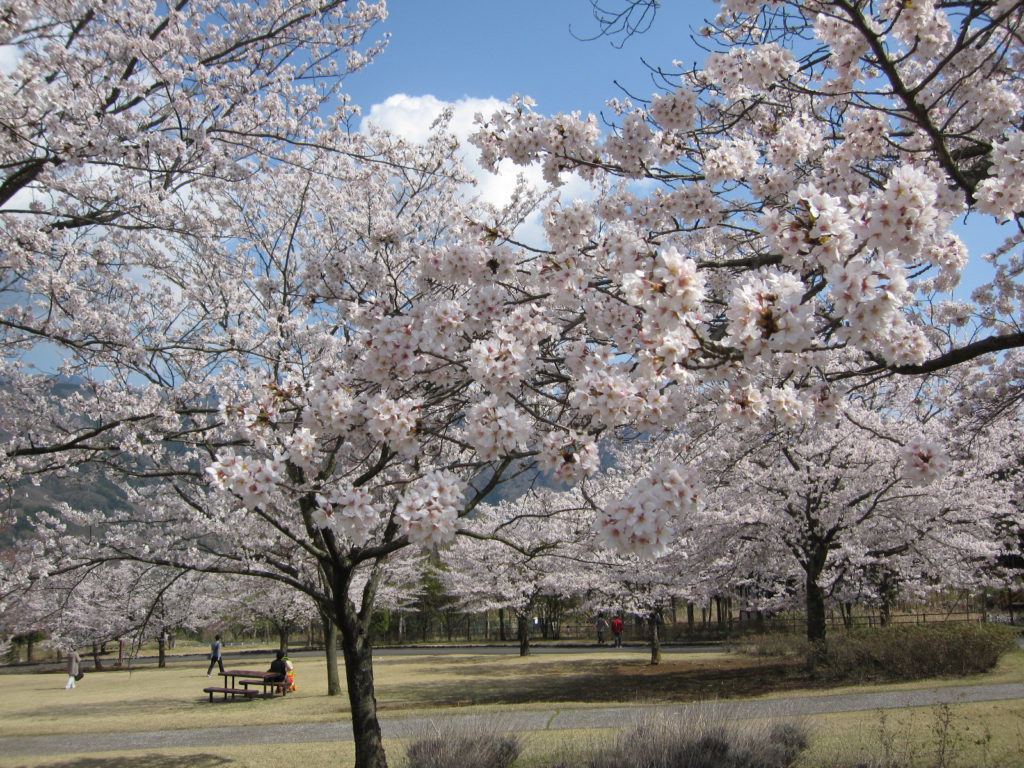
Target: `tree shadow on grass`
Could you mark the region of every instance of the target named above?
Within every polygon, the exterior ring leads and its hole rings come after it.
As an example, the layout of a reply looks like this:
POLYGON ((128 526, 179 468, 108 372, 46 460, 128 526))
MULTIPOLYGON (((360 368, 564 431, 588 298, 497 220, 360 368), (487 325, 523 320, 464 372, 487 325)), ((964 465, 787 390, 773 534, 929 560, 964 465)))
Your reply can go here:
POLYGON ((449 707, 496 704, 592 703, 601 704, 639 701, 668 702, 755 696, 771 692, 813 687, 815 683, 798 663, 729 659, 703 665, 681 662, 651 666, 638 661, 629 663, 587 662, 553 662, 512 668, 498 664, 484 664, 458 669, 459 681, 420 682, 394 686, 378 693, 381 709, 401 708, 413 702, 426 707, 449 707))
POLYGON ((97 758, 93 757, 65 758, 60 761, 37 766, 39 768, 216 768, 233 764, 233 760, 210 754, 197 754, 170 756, 155 753, 153 754, 97 758))

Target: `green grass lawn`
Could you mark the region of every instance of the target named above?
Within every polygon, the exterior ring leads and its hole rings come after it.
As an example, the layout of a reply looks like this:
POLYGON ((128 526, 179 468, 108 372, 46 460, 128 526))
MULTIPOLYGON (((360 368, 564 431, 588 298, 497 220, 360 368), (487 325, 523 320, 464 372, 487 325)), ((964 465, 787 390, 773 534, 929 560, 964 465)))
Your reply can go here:
MULTIPOLYGON (((815 693, 798 667, 723 653, 671 656, 659 667, 651 667, 635 653, 596 649, 567 654, 520 657, 475 654, 380 656, 375 663, 381 717, 438 715, 449 712, 499 712, 514 708, 582 708, 615 704, 654 703, 740 696, 806 695, 815 693)), ((64 691, 64 673, 15 673, 2 676, 5 696, 0 697, 0 737, 143 731, 238 725, 278 725, 347 720, 347 697, 326 695, 326 672, 322 660, 297 658, 298 693, 281 699, 209 703, 201 689, 220 680, 205 677, 206 662, 172 658, 165 669, 150 667, 120 671, 88 672, 75 691, 64 691)), ((0 766, 46 766, 62 768, 216 766, 345 765, 351 762, 349 745, 332 743, 207 749, 180 749, 105 755, 41 756, 33 760, 0 758, 0 766)), ((1024 711, 1024 699, 990 704, 956 705, 955 722, 965 735, 960 741, 976 741, 989 757, 964 766, 1020 765, 996 762, 995 757, 1024 744, 1020 725, 1024 711)), ((870 737, 883 731, 878 712, 814 717, 815 742, 807 766, 821 765, 841 747, 847 751, 870 746, 870 737)), ((530 734, 521 765, 538 765, 564 743, 575 745, 604 737, 603 733, 563 733, 530 734)), ((899 732, 902 743, 925 742, 934 735, 936 714, 928 707, 914 714, 888 715, 886 727, 899 732)), ((1008 654, 997 669, 986 675, 957 679, 956 684, 1024 681, 1024 651, 1008 654)), ((897 685, 846 687, 842 691, 893 689, 929 685, 921 682, 897 685)), ((228 666, 263 668, 266 660, 249 660, 228 666)), ((401 749, 391 748, 396 766, 401 749)))

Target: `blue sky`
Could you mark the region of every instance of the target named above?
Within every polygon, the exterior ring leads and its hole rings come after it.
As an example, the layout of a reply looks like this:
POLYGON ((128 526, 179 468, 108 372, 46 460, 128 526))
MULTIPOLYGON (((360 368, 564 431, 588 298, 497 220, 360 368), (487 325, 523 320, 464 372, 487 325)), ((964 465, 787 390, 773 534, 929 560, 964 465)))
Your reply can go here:
MULTIPOLYGON (((704 18, 715 13, 717 5, 709 0, 671 1, 658 10, 656 21, 648 32, 625 41, 618 49, 607 38, 585 41, 572 36, 591 37, 599 31, 589 0, 519 0, 513 3, 490 0, 390 0, 388 20, 376 29, 392 35, 387 49, 369 68, 350 78, 346 86, 355 103, 367 108, 398 92, 417 97, 429 94, 449 103, 464 98, 506 100, 515 93, 532 96, 543 113, 574 110, 598 112, 608 98, 623 95, 613 82, 617 80, 647 97, 656 90, 641 59, 668 67, 675 58, 689 64, 703 56, 690 41, 690 28, 700 28, 704 18)), ((626 0, 605 0, 606 6, 622 6, 626 0)))
MULTIPOLYGON (((541 114, 571 111, 601 113, 607 99, 625 96, 623 89, 644 98, 660 90, 647 64, 671 69, 673 60, 680 60, 686 68, 703 62, 705 53, 692 42, 691 34, 720 9, 714 0, 674 0, 662 3, 649 30, 624 40, 617 37, 618 47, 607 37, 595 37, 600 30, 589 0, 521 0, 511 3, 488 0, 389 0, 389 18, 372 31, 373 38, 390 33, 388 48, 365 70, 348 78, 345 89, 371 119, 412 139, 425 137, 426 128, 447 102, 456 104, 455 133, 467 135, 475 112, 489 113, 497 103, 517 94, 533 97, 541 114)), ((997 246, 1006 235, 989 218, 976 215, 956 228, 975 256, 997 246)), ((477 190, 496 203, 512 185, 512 173, 503 181, 492 179, 477 190)), ((991 272, 975 258, 958 294, 962 296, 991 272)), ((621 8, 627 0, 599 0, 606 8, 621 8)), ((562 198, 586 193, 570 184, 562 198)))

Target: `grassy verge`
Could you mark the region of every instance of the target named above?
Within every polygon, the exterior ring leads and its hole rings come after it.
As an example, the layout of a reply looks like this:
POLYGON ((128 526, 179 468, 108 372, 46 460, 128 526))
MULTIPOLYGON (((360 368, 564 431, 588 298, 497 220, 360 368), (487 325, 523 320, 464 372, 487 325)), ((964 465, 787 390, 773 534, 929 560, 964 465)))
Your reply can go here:
POLYGON ((813 725, 811 748, 798 765, 802 768, 831 768, 835 766, 899 766, 903 768, 1019 768, 1024 762, 1024 698, 1009 701, 971 703, 878 712, 866 712, 820 715, 809 719, 813 725))

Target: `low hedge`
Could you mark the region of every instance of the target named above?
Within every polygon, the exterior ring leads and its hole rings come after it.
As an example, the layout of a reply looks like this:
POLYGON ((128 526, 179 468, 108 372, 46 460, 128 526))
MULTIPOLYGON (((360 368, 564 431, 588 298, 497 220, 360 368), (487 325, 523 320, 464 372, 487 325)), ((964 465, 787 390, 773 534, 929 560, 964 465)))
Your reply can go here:
POLYGON ((910 680, 934 677, 963 676, 982 673, 994 668, 1001 656, 1017 647, 1019 630, 1004 625, 961 622, 935 622, 922 624, 897 624, 882 628, 861 628, 850 630, 833 630, 823 644, 813 645, 801 636, 775 634, 751 639, 742 644, 741 649, 754 655, 791 656, 795 654, 807 659, 816 675, 832 680, 855 681, 880 680, 910 680))

